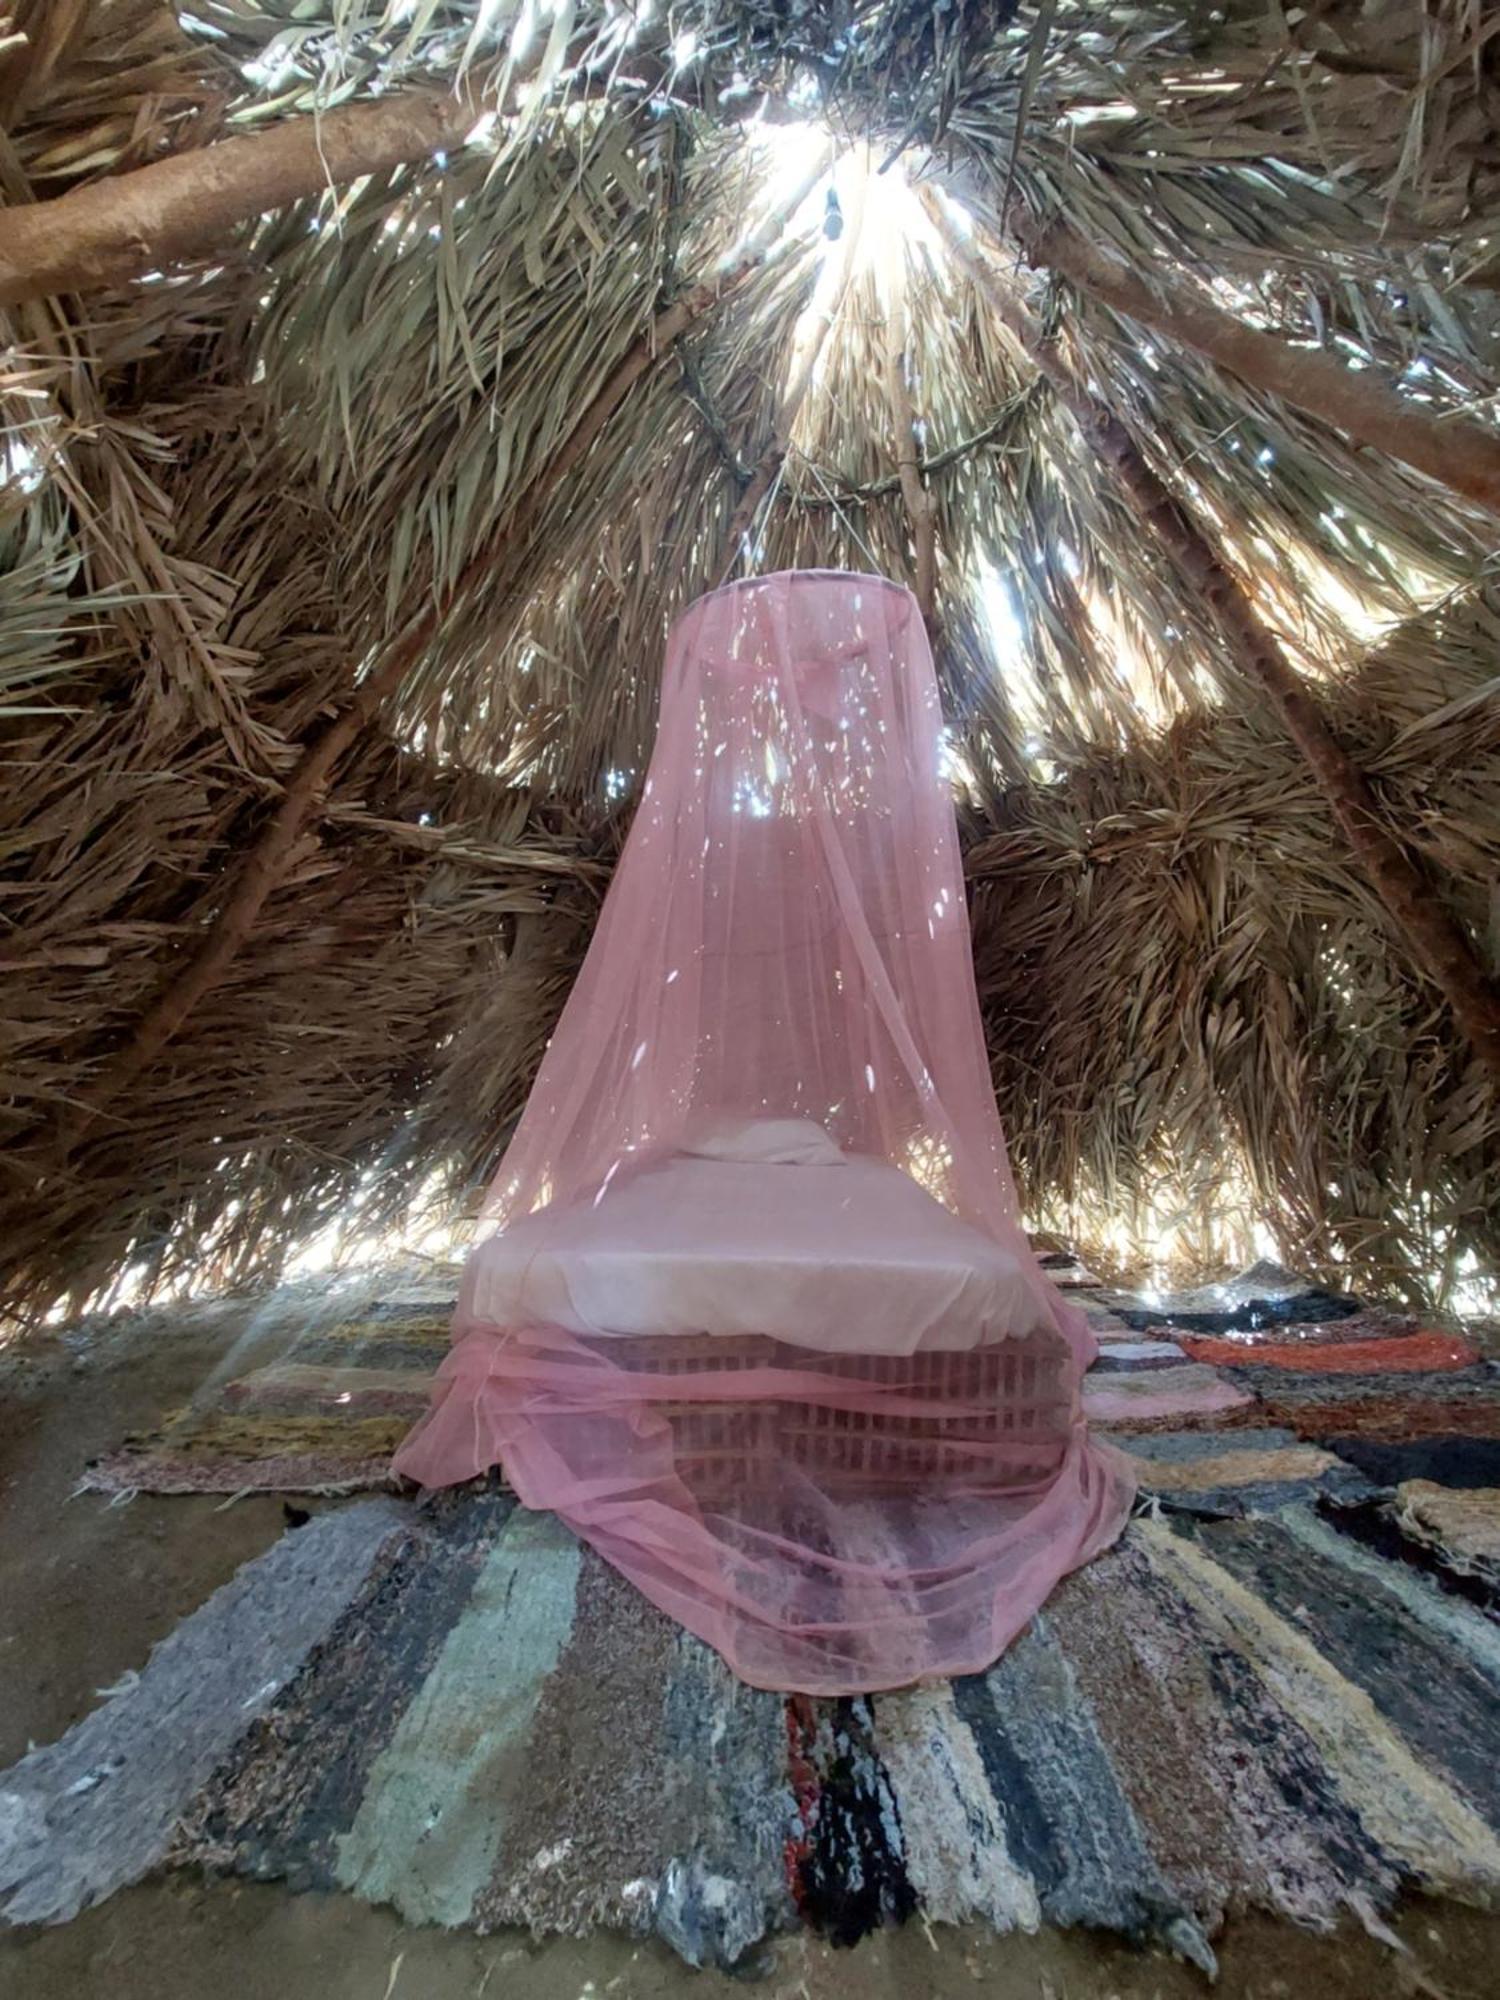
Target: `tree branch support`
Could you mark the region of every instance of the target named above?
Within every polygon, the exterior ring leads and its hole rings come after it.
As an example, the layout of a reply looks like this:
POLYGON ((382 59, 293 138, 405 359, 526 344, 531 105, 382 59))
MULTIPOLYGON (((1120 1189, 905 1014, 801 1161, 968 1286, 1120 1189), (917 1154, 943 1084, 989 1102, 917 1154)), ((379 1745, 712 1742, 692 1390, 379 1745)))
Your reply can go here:
POLYGON ((1184 584, 1207 600, 1236 663, 1264 692, 1317 781, 1329 808, 1417 969, 1443 995, 1460 1030, 1493 1082, 1500 1085, 1500 999, 1465 935, 1416 864, 1389 831, 1369 780, 1337 739, 1313 693, 1207 535, 1150 465, 1123 423, 1090 392, 992 262, 956 228, 941 201, 930 201, 929 212, 978 288, 1072 413, 1087 446, 1114 472, 1142 523, 1169 553, 1184 584))
POLYGON ((235 875, 229 893, 200 943, 57 1127, 55 1150, 65 1160, 100 1113, 158 1058, 206 995, 220 983, 246 944, 268 899, 283 878, 295 848, 318 808, 335 767, 439 635, 445 616, 468 594, 505 571, 528 537, 535 515, 589 450, 636 383, 662 360, 678 337, 742 285, 767 258, 790 216, 828 169, 828 155, 718 269, 660 313, 624 356, 581 416, 557 454, 532 482, 440 600, 395 636, 379 666, 362 682, 347 704, 306 747, 293 769, 275 811, 251 844, 235 875))
POLYGON ((1323 349, 1298 347, 1223 310, 1202 293, 1168 285, 1153 273, 1149 282, 1118 260, 1100 253, 1060 220, 1041 224, 1015 210, 1009 224, 1033 263, 1054 271, 1113 310, 1216 363, 1239 380, 1343 431, 1351 440, 1399 460, 1492 513, 1500 514, 1500 436, 1467 419, 1434 416, 1367 372, 1355 372, 1323 349))

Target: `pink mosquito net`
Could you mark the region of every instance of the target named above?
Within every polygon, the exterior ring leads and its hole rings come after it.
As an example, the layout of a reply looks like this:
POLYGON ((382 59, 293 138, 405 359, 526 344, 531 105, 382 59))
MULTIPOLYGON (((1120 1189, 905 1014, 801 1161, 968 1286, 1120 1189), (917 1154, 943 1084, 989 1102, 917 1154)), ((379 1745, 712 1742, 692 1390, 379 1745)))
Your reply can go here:
POLYGON ((551 1510, 752 1684, 809 1694, 867 1691, 988 1667, 1066 1573, 1118 1535, 1134 1490, 1125 1459, 1085 1434, 1078 1387, 1095 1349, 1082 1315, 1045 1282, 1023 1235, 985 1057, 937 693, 923 623, 910 593, 873 575, 792 571, 726 587, 692 605, 671 636, 649 778, 591 945, 485 1209, 491 1232, 471 1254, 432 1406, 397 1454, 396 1468, 425 1486, 453 1484, 500 1464, 526 1506, 551 1510))

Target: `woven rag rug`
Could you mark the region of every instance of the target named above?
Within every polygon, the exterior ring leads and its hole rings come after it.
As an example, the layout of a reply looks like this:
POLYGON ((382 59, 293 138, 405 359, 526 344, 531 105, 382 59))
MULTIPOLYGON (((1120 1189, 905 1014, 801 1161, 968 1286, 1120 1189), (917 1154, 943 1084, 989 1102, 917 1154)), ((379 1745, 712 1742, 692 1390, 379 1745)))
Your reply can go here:
MULTIPOLYGON (((550 1519, 520 1509, 498 1483, 419 1501, 387 1495, 328 1506, 243 1570, 156 1649, 141 1673, 62 1739, 0 1777, 0 1909, 13 1921, 60 1920, 149 1869, 177 1864, 349 1891, 421 1922, 575 1932, 601 1924, 661 1935, 692 1963, 741 1964, 773 1932, 803 1922, 844 1943, 907 1915, 1012 1927, 1079 1923, 1162 1940, 1206 1967, 1224 1914, 1253 1906, 1320 1926, 1351 1910, 1370 1924, 1407 1888, 1494 1905, 1500 1890, 1500 1379, 1459 1335, 1295 1287, 1161 1310, 1081 1292, 1102 1344, 1087 1386, 1090 1418, 1140 1459, 1144 1503, 1118 1546, 1070 1578, 990 1673, 864 1700, 787 1699, 747 1688, 550 1519)), ((325 1397, 327 1425, 406 1424, 447 1331, 432 1303, 392 1303, 305 1342, 200 1415, 216 1442, 198 1461, 176 1436, 178 1478, 204 1488, 231 1419, 303 1413, 325 1397)), ((319 1441, 311 1478, 306 1434, 278 1455, 236 1457, 224 1484, 358 1484, 359 1457, 319 1441)), ((147 1440, 131 1461, 140 1486, 167 1447, 147 1440)))
MULTIPOLYGON (((1239 1282, 1162 1306, 1107 1293, 1056 1254, 1047 1261, 1094 1323, 1102 1351, 1083 1388, 1089 1422, 1140 1459, 1142 1488, 1186 1505, 1197 1494, 1204 1512, 1232 1511, 1241 1488, 1256 1502, 1314 1492, 1356 1494, 1409 1477, 1468 1487, 1486 1483, 1440 1464, 1445 1444, 1451 1461, 1482 1462, 1484 1440, 1500 1441, 1500 1373, 1459 1336, 1310 1288, 1293 1274, 1258 1265, 1239 1282)), ((304 1326, 278 1360, 212 1387, 149 1433, 94 1461, 81 1475, 84 1489, 108 1493, 346 1492, 388 1489, 390 1455, 427 1403, 432 1375, 447 1350, 453 1301, 431 1291, 423 1298, 395 1297, 346 1317, 325 1313, 304 1326)))
POLYGON ((210 1386, 185 1407, 170 1411, 152 1432, 130 1439, 83 1470, 82 1489, 105 1493, 348 1492, 388 1488, 390 1457, 427 1404, 431 1378, 450 1346, 454 1294, 436 1300, 399 1298, 371 1304, 352 1316, 319 1314, 298 1333, 280 1360, 210 1386))
POLYGON ((1166 1943, 1211 1971, 1213 1934, 1226 1913, 1253 1906, 1320 1927, 1351 1911, 1370 1924, 1407 1888, 1495 1905, 1500 1891, 1500 1604, 1484 1574, 1449 1562, 1443 1518, 1386 1507, 1372 1533, 1369 1501, 1277 1496, 1279 1478, 1260 1487, 1274 1504, 1216 1516, 1153 1503, 1112 1550, 1068 1579, 992 1671, 868 1699, 815 1700, 753 1691, 561 1529, 494 1486, 415 1502, 384 1496, 330 1504, 246 1567, 154 1650, 143 1671, 61 1739, 0 1776, 0 1910, 13 1922, 59 1921, 153 1869, 181 1865, 354 1893, 418 1923, 576 1933, 601 1925, 661 1936, 690 1962, 752 1967, 761 1939, 801 1923, 845 1943, 908 1915, 1008 1929, 1080 1923, 1166 1943))

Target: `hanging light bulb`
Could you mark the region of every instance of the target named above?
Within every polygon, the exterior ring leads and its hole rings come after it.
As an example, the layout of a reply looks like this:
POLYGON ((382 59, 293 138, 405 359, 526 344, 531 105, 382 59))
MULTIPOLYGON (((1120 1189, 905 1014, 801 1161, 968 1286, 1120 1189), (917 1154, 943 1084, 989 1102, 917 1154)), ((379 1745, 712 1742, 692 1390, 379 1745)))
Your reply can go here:
POLYGON ((841 238, 844 228, 844 220, 836 189, 830 187, 827 194, 824 228, 825 237, 832 242, 841 238))

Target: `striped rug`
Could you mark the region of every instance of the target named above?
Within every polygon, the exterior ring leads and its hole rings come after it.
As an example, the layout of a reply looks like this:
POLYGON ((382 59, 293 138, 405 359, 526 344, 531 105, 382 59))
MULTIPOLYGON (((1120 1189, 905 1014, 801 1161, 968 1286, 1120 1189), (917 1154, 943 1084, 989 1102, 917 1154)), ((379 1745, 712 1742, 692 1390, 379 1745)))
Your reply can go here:
MULTIPOLYGON (((992 1672, 872 1699, 790 1699, 749 1689, 547 1517, 528 1513, 497 1487, 416 1503, 384 1496, 328 1506, 243 1570, 157 1648, 142 1672, 63 1738, 0 1776, 0 1908, 13 1922, 57 1921, 164 1863, 350 1892, 422 1924, 579 1933, 601 1925, 662 1937, 692 1963, 753 1967, 760 1940, 800 1923, 844 1942, 907 1917, 1013 1928, 1081 1924, 1162 1942, 1208 1969, 1225 1913, 1254 1907, 1320 1927, 1351 1911, 1370 1924, 1409 1888, 1490 1904, 1500 1895, 1500 1625, 1482 1569, 1449 1560, 1440 1510, 1408 1526, 1400 1508, 1339 1499, 1313 1491, 1322 1472, 1280 1439, 1254 1448, 1266 1508, 1213 1517, 1163 1500, 1146 1505, 1116 1548, 1068 1580, 992 1672)), ((1158 1432, 1144 1449, 1183 1494, 1202 1495, 1211 1465, 1158 1432)))
MULTIPOLYGON (((1298 1321, 1296 1296, 1279 1300, 1270 1325, 1205 1336, 1169 1322, 1152 1326, 1150 1311, 1095 1288, 1071 1288, 1091 1322, 1100 1341, 1099 1359, 1084 1384, 1084 1410, 1092 1426, 1139 1457, 1142 1488, 1205 1514, 1320 1493, 1355 1498, 1369 1490, 1360 1453, 1371 1445, 1404 1448, 1447 1440, 1500 1441, 1500 1373, 1461 1338, 1405 1317, 1335 1301, 1339 1317, 1298 1321)), ((280 1359, 218 1385, 83 1471, 82 1488, 110 1494, 269 1491, 328 1493, 388 1489, 390 1455, 427 1403, 431 1375, 447 1349, 452 1303, 429 1296, 373 1304, 351 1318, 325 1317, 300 1332, 280 1359)), ((1325 1294, 1308 1294, 1307 1311, 1331 1309, 1325 1294)))
POLYGON ((389 1459, 427 1402, 430 1379, 449 1346, 453 1299, 406 1301, 399 1297, 346 1317, 321 1316, 291 1341, 283 1359, 210 1387, 184 1407, 167 1412, 156 1428, 90 1463, 81 1475, 81 1489, 106 1494, 277 1491, 297 1493, 355 1492, 389 1487, 389 1459))

